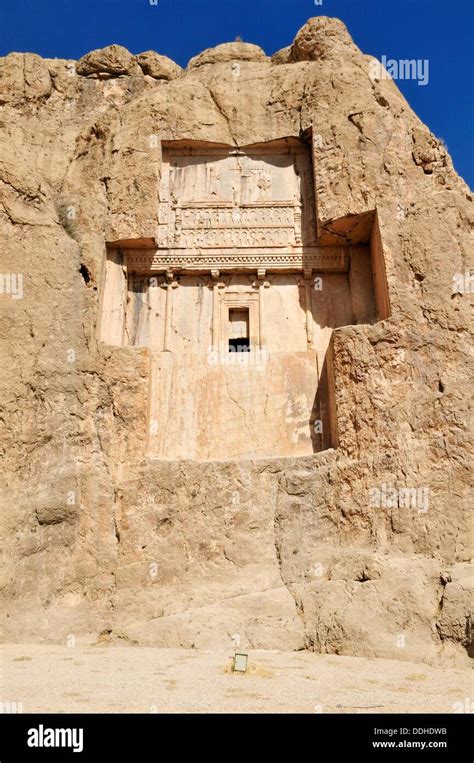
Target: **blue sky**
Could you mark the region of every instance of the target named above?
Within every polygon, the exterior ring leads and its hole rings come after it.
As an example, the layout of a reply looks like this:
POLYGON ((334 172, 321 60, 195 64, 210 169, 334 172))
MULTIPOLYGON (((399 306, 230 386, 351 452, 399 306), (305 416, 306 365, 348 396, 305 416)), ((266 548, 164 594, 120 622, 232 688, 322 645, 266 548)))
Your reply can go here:
POLYGON ((289 44, 298 30, 309 17, 317 15, 337 16, 345 22, 354 40, 365 53, 395 59, 429 59, 429 83, 423 87, 415 81, 399 81, 398 85, 413 108, 434 133, 445 141, 458 171, 474 189, 473 121, 474 0, 396 0, 323 0, 321 6, 310 0, 156 0, 117 0, 0 0, 0 56, 12 51, 36 52, 45 57, 78 58, 90 50, 114 43, 122 44, 134 53, 152 49, 169 56, 182 65, 201 50, 240 36, 244 41, 259 44, 269 54, 289 44))

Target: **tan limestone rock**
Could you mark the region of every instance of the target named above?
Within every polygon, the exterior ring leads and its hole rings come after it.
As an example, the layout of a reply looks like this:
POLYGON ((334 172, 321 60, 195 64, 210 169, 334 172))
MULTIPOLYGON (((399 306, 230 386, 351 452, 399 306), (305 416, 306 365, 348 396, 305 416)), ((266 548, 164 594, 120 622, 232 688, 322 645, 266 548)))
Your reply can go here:
POLYGON ((96 76, 100 78, 115 77, 140 73, 140 68, 137 63, 135 58, 127 49, 122 46, 114 44, 92 51, 84 56, 78 61, 77 68, 77 74, 84 76, 96 76))
POLYGON ((291 45, 283 48, 276 52, 271 56, 271 60, 272 64, 286 64, 290 62, 291 45))
POLYGON ((442 638, 457 643, 461 643, 466 649, 471 657, 474 656, 473 619, 473 605, 474 583, 471 564, 458 564, 451 569, 445 578, 445 588, 441 603, 441 611, 437 626, 442 638))
POLYGON ((265 61, 267 57, 264 51, 258 46, 250 43, 238 42, 231 42, 221 44, 213 48, 209 48, 191 59, 188 64, 188 69, 194 69, 207 64, 226 63, 232 61, 241 61, 258 62, 265 61))
POLYGON ((355 46, 345 24, 337 18, 318 16, 308 20, 298 33, 291 47, 290 57, 292 61, 315 60, 347 55, 355 46))
POLYGON ((11 53, 0 60, 0 105, 7 103, 14 105, 27 101, 35 101, 48 98, 51 93, 51 78, 46 63, 39 55, 31 53, 11 53))
MULTIPOLYGON (((471 439, 469 425, 471 337, 472 193, 455 171, 446 148, 418 119, 392 80, 370 77, 372 58, 357 50, 341 21, 319 17, 306 23, 291 47, 268 59, 258 46, 231 42, 203 52, 182 72, 151 51, 136 58, 118 45, 91 52, 78 63, 15 53, 0 60, 0 214, 1 250, 0 345, 6 360, 0 367, 2 475, 2 626, 5 639, 65 643, 69 633, 90 644, 106 631, 112 640, 172 646, 287 648, 431 661, 465 661, 469 645, 471 439), (276 355, 263 385, 253 371, 220 369, 218 390, 211 385, 206 356, 192 355, 196 342, 206 348, 220 316, 211 310, 214 285, 240 305, 242 284, 225 273, 230 257, 246 259, 262 213, 270 242, 294 253, 302 227, 292 151, 271 153, 279 198, 272 198, 261 150, 291 137, 311 159, 313 196, 304 190, 302 199, 314 214, 315 257, 339 247, 344 256, 329 256, 334 272, 323 271, 323 289, 305 302, 308 281, 300 265, 289 273, 239 273, 254 316, 259 294, 268 295, 267 336, 276 355), (335 422, 336 437, 310 446, 311 404, 335 422), (159 236, 176 236, 171 272, 159 271, 159 282, 150 286, 148 269, 164 255, 159 236), (316 353, 333 395, 318 395, 319 379, 306 373, 316 353), (154 435, 164 458, 150 458, 150 403, 158 412, 154 435), (216 230, 237 232, 237 250, 213 240, 216 230), (170 349, 151 348, 149 326, 164 345, 167 303, 170 349), (209 172, 218 153, 226 155, 223 176, 209 172), (160 354, 162 375, 151 373, 151 352, 160 354), (251 233, 241 233, 239 194, 251 233), (175 148, 176 173, 169 172, 168 144, 175 148), (181 263, 189 255, 196 270, 182 276, 181 263), (281 446, 278 458, 260 447, 264 438, 269 449, 281 446), (166 397, 167 383, 174 378, 176 395, 166 397), (204 256, 214 271, 198 272, 204 256), (109 285, 116 300, 103 307, 109 285), (181 235, 194 246, 178 247, 181 235), (294 356, 302 351, 301 374, 294 356)), ((262 238, 256 256, 267 252, 262 238)))
POLYGON ((182 72, 182 68, 171 59, 166 56, 159 54, 151 50, 136 55, 136 60, 145 75, 151 76, 155 79, 171 80, 177 77, 182 72))

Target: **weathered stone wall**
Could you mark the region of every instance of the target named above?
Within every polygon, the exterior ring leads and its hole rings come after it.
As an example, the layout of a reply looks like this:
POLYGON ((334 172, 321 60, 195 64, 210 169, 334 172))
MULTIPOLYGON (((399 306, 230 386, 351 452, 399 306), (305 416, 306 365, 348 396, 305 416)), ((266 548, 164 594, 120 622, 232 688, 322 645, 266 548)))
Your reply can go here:
POLYGON ((370 58, 358 51, 341 21, 311 18, 290 47, 269 58, 255 46, 233 42, 202 53, 184 70, 153 52, 134 57, 118 45, 88 54, 78 63, 13 53, 0 61, 0 214, 2 274, 23 274, 23 298, 0 294, 2 365, 0 371, 2 407, 2 582, 4 639, 64 642, 70 633, 85 640, 106 637, 162 645, 231 645, 288 648, 415 659, 464 658, 469 640, 469 502, 470 294, 452 294, 452 276, 467 270, 472 197, 443 146, 416 117, 391 80, 369 78, 370 58), (151 463, 145 459, 149 365, 148 349, 111 347, 98 341, 99 294, 104 272, 106 242, 155 237, 162 140, 197 140, 243 145, 303 134, 312 129, 319 240, 328 243, 357 243, 376 211, 392 316, 372 326, 341 327, 333 335, 335 401, 339 448, 305 458, 204 464, 195 462, 151 463), (429 490, 429 507, 420 501, 418 509, 374 506, 372 489, 385 486, 429 490))

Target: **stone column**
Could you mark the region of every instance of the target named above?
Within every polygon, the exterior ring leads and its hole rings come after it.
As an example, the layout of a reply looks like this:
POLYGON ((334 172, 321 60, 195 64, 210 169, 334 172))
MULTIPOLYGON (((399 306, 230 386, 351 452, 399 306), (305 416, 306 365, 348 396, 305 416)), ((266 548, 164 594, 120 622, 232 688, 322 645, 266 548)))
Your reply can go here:
POLYGON ((294 207, 294 225, 295 245, 302 245, 302 207, 300 198, 295 198, 294 207))
POLYGON ((306 317, 306 323, 307 345, 308 349, 314 349, 313 330, 313 318, 311 306, 312 294, 312 290, 311 273, 308 278, 305 272, 305 277, 303 282, 304 286, 304 298, 306 317))
POLYGON ((171 351, 171 326, 173 310, 173 291, 178 287, 178 283, 174 279, 173 273, 170 269, 166 274, 166 280, 163 286, 166 290, 166 306, 165 315, 164 338, 163 352, 171 351))
POLYGON ((161 351, 162 346, 161 331, 160 313, 163 308, 162 291, 160 287, 160 279, 156 276, 151 276, 148 280, 148 295, 149 317, 149 343, 151 351, 161 351))
POLYGON ((214 351, 220 352, 220 315, 219 292, 219 277, 220 273, 219 270, 212 270, 211 272, 213 289, 212 316, 212 346, 214 351))
POLYGON ((258 271, 259 306, 259 341, 260 349, 263 351, 266 343, 265 324, 264 292, 265 287, 270 285, 264 281, 266 272, 264 268, 259 268, 258 271))

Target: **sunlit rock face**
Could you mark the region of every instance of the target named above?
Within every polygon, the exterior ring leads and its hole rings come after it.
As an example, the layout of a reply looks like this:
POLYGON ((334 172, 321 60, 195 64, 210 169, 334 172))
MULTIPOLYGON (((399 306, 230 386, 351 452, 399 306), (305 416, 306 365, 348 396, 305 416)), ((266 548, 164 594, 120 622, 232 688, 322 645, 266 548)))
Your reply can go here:
POLYGON ((0 60, 1 339, 7 360, 1 366, 3 478, 3 634, 7 640, 65 642, 70 635, 89 643, 101 638, 167 646, 277 648, 433 661, 466 660, 470 642, 469 451, 468 423, 471 283, 468 266, 471 192, 454 171, 447 151, 414 114, 391 79, 358 50, 341 21, 320 17, 309 20, 290 45, 270 58, 256 45, 229 42, 199 54, 184 70, 154 50, 134 55, 117 44, 88 54, 78 62, 14 53, 0 60))

